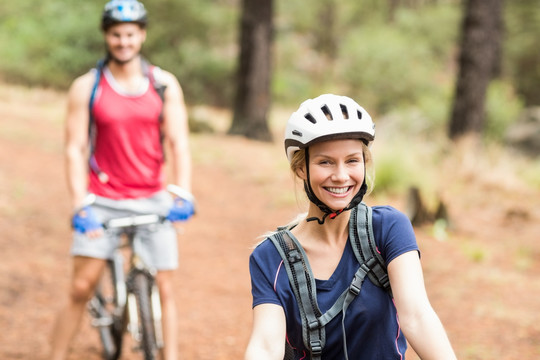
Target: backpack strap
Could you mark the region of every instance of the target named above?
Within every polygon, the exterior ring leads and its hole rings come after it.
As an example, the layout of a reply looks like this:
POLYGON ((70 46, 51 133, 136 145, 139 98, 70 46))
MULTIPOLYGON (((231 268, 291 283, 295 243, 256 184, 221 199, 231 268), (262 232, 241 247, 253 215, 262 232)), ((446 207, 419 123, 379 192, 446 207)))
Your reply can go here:
MULTIPOLYGON (((95 79, 92 88, 89 101, 89 113, 88 132, 90 148, 89 155, 89 166, 92 171, 97 174, 100 181, 107 182, 109 177, 100 169, 94 156, 94 152, 96 132, 95 122, 92 110, 95 102, 103 70, 107 62, 107 58, 103 58, 97 61, 95 69, 95 79)), ((167 86, 157 80, 156 79, 154 73, 155 67, 150 64, 146 59, 141 58, 141 65, 143 76, 147 77, 151 85, 156 91, 163 103, 165 102, 164 94, 167 86)), ((164 134, 160 127, 160 143, 162 150, 163 161, 165 158, 165 152, 163 148, 164 134)), ((163 121, 163 105, 159 117, 160 125, 163 121)))
POLYGON ((100 59, 97 63, 95 69, 95 78, 93 86, 91 92, 89 103, 89 109, 91 121, 89 123, 89 128, 91 124, 93 120, 93 118, 92 111, 96 96, 102 72, 105 65, 105 59, 100 59))
MULTIPOLYGON (((159 96, 163 104, 165 103, 165 98, 164 94, 167 87, 166 85, 158 81, 155 77, 154 70, 155 72, 156 67, 150 64, 145 58, 141 58, 141 63, 143 75, 147 77, 150 83, 159 96)), ((165 135, 161 127, 160 125, 160 142, 162 153, 163 162, 165 160, 165 152, 163 146, 165 135)), ((159 116, 159 122, 161 126, 163 122, 163 105, 162 107, 159 116)))
POLYGON ((320 360, 326 339, 325 335, 324 326, 320 326, 318 319, 321 315, 316 299, 316 287, 312 272, 305 260, 306 256, 302 248, 293 237, 290 236, 286 230, 282 230, 273 234, 269 238, 274 244, 281 256, 292 288, 295 295, 300 312, 302 324, 302 334, 304 344, 309 351, 313 360, 320 360))
POLYGON ((362 202, 355 208, 351 210, 351 218, 350 223, 357 226, 349 226, 349 238, 352 243, 352 247, 357 259, 360 264, 366 264, 370 270, 367 275, 374 284, 384 289, 392 296, 389 279, 385 262, 377 248, 374 238, 372 222, 372 208, 362 202))
POLYGON ((89 168, 97 175, 101 182, 107 182, 108 178, 106 174, 100 169, 98 165, 94 155, 95 147, 96 129, 95 124, 93 113, 93 108, 96 98, 99 86, 99 84, 103 71, 104 67, 106 63, 106 58, 98 60, 95 69, 95 79, 92 88, 89 103, 89 119, 88 123, 89 151, 89 168))
MULTIPOLYGON (((154 71, 156 67, 150 64, 145 58, 141 58, 141 64, 143 75, 148 78, 150 83, 160 97, 164 104, 164 94, 167 87, 166 85, 160 82, 155 78, 154 71)), ((162 113, 161 111, 160 116, 160 122, 162 122, 162 113)))

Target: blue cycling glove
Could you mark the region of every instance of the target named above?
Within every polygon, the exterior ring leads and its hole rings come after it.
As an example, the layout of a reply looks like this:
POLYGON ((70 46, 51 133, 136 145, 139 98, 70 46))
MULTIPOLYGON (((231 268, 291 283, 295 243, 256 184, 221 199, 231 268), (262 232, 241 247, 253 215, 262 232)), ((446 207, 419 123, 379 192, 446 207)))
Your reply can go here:
POLYGON ((101 223, 97 219, 93 210, 90 206, 85 206, 80 210, 75 213, 72 219, 72 225, 75 230, 80 233, 85 233, 89 231, 101 229, 102 227, 101 223))
POLYGON ((170 210, 166 218, 172 222, 185 221, 189 219, 194 213, 194 206, 192 202, 181 198, 176 198, 173 206, 170 210))

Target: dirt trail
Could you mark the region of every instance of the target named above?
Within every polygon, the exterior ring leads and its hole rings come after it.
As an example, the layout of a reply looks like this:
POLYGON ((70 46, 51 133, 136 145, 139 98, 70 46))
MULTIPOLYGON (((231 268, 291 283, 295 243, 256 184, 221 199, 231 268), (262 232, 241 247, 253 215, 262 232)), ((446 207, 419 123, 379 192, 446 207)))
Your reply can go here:
MULTIPOLYGON (((192 144, 194 155, 194 191, 199 203, 199 214, 185 226, 180 238, 181 267, 175 279, 180 309, 180 349, 183 360, 232 360, 241 358, 251 327, 250 287, 247 263, 249 254, 259 235, 289 220, 299 210, 280 144, 265 144, 215 134, 211 135, 193 135, 192 144)), ((435 240, 429 226, 417 229, 428 291, 434 306, 446 327, 460 359, 536 359, 540 357, 540 243, 540 192, 521 187, 499 188, 483 183, 473 183, 464 194, 460 188, 460 196, 450 193, 449 209, 454 221, 454 228, 446 241, 435 240)), ((0 327, 4 330, 0 339, 0 359, 45 360, 53 318, 65 299, 70 270, 68 254, 70 244, 69 209, 63 171, 62 144, 65 95, 53 92, 0 85, 0 247, 3 259, 0 263, 0 327)), ((98 337, 85 318, 80 332, 75 339, 69 359, 99 359, 98 337)), ((403 206, 398 198, 392 203, 397 207, 403 206)), ((411 352, 407 359, 417 359, 411 352)))

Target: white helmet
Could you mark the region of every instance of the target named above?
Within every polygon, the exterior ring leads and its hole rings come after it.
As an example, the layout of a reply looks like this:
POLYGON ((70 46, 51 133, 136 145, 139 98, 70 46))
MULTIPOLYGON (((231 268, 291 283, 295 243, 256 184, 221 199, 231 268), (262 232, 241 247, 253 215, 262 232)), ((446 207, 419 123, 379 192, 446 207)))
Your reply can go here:
POLYGON ((368 145, 374 140, 375 130, 375 126, 368 112, 349 97, 330 94, 323 94, 314 99, 308 99, 301 104, 298 110, 291 115, 288 121, 285 133, 285 148, 288 160, 290 162, 294 153, 298 150, 303 149, 316 142, 335 139, 354 138, 362 139, 368 145))

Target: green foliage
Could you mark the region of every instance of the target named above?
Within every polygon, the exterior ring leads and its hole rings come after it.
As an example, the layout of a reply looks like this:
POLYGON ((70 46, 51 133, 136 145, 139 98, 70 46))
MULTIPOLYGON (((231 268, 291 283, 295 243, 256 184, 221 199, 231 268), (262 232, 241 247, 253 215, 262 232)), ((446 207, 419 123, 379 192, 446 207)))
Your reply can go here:
POLYGON ((486 105, 487 122, 485 134, 486 138, 496 141, 502 141, 506 131, 511 124, 518 118, 519 114, 523 107, 523 104, 514 92, 513 88, 507 83, 497 80, 491 83, 488 91, 486 105))
MULTIPOLYGON (((104 55, 103 39, 99 27, 104 1, 54 0, 43 2, 5 0, 0 6, 0 57, 0 73, 5 80, 32 85, 50 86, 63 89, 67 88, 75 76, 80 75, 95 65, 96 61, 104 55)), ((146 4, 149 14, 149 27, 148 38, 143 50, 144 55, 157 65, 172 72, 181 80, 187 98, 193 103, 205 101, 223 105, 228 103, 232 92, 232 77, 236 55, 236 30, 238 9, 236 4, 224 1, 155 0, 146 4)))
MULTIPOLYGON (((372 112, 383 113, 407 106, 416 106, 427 98, 439 98, 440 103, 448 99, 447 95, 452 77, 448 69, 458 31, 459 7, 454 5, 428 6, 418 9, 399 9, 392 24, 385 20, 385 8, 376 2, 365 1, 355 2, 334 2, 337 20, 328 24, 328 28, 319 20, 318 13, 322 8, 315 5, 296 16, 285 17, 279 22, 276 53, 277 61, 274 88, 274 93, 279 101, 297 103, 300 97, 305 98, 322 92, 339 91, 357 99, 372 112), (314 38, 318 28, 333 32, 337 45, 336 54, 322 55, 316 51, 317 39, 314 38)), ((301 6, 294 0, 287 6, 293 10, 301 6)))
POLYGON ((537 0, 520 0, 507 3, 505 15, 506 29, 506 38, 504 50, 506 55, 506 67, 511 76, 516 88, 523 98, 526 106, 536 105, 540 105, 540 53, 538 50, 540 46, 540 8, 537 0))
POLYGON ((170 69, 175 69, 174 61, 181 64, 176 73, 183 86, 185 92, 189 102, 194 103, 204 100, 218 106, 229 106, 232 98, 233 90, 233 81, 232 76, 235 63, 234 56, 225 57, 219 49, 209 49, 198 41, 188 40, 179 49, 176 57, 172 58, 165 53, 159 53, 153 56, 153 59, 164 67, 170 69))
POLYGON ((26 0, 17 2, 9 2, 4 10, 0 24, 0 42, 6 45, 0 48, 0 70, 5 79, 33 85, 34 84, 63 87, 68 85, 74 74, 79 74, 87 70, 89 66, 95 62, 93 53, 101 46, 100 34, 95 31, 93 19, 97 22, 99 17, 99 9, 91 2, 68 1, 64 2, 37 2, 26 0))
POLYGON ((525 180, 527 184, 540 191, 540 161, 536 160, 537 161, 528 161, 524 167, 519 171, 519 175, 525 180))
MULTIPOLYGON (((399 108, 417 105, 423 96, 434 96, 444 99, 444 91, 449 79, 438 74, 444 74, 451 47, 441 48, 441 43, 452 44, 455 40, 455 32, 444 31, 437 35, 432 35, 425 29, 431 27, 432 17, 427 8, 424 14, 411 14, 411 10, 404 10, 398 14, 396 22, 390 26, 382 24, 356 29, 345 36, 342 48, 342 52, 345 62, 341 76, 348 87, 351 94, 363 102, 367 101, 371 108, 380 113, 385 113, 399 108), (426 25, 422 21, 429 21, 426 25)), ((457 29, 455 15, 438 19, 443 23, 440 27, 444 29, 457 29)))
POLYGON ((389 192, 392 193, 397 193, 404 192, 411 183, 412 169, 408 168, 404 162, 396 161, 396 157, 389 153, 377 155, 375 184, 373 194, 389 192))
POLYGON ((147 3, 149 15, 149 26, 148 37, 144 51, 151 61, 176 75, 180 80, 189 103, 209 103, 220 106, 225 106, 230 104, 234 87, 232 79, 234 75, 237 54, 236 49, 238 17, 239 11, 237 4, 225 1, 200 0, 196 1, 182 0, 160 0, 147 3))
MULTIPOLYGON (((371 0, 324 0, 306 3, 302 0, 275 0, 275 32, 273 78, 272 89, 275 103, 295 106, 304 99, 326 92, 338 92, 354 97, 374 115, 397 114, 422 120, 414 128, 435 131, 447 122, 454 83, 456 47, 462 12, 461 1, 426 2, 416 1, 401 3, 392 14, 387 1, 371 0)), ((86 72, 104 54, 103 41, 99 28, 101 12, 105 1, 55 0, 37 2, 33 0, 5 0, 0 3, 0 73, 3 79, 30 85, 50 86, 66 89, 74 77, 86 72)), ((238 30, 241 1, 235 0, 153 0, 144 2, 149 12, 149 33, 143 52, 153 63, 173 73, 179 78, 189 103, 202 103, 223 106, 232 104, 238 47, 238 30)), ((534 0, 523 0, 507 4, 507 39, 505 46, 506 58, 503 75, 512 77, 520 94, 525 93, 524 102, 530 103, 540 82, 539 48, 540 12, 534 0)), ((490 91, 488 102, 489 136, 498 138, 521 104, 508 78, 503 77, 490 91)))
POLYGON ((426 165, 436 161, 438 154, 438 143, 417 141, 421 138, 415 137, 416 141, 411 141, 412 137, 408 136, 407 132, 401 129, 400 119, 385 119, 386 123, 380 125, 384 126, 382 135, 378 137, 374 144, 373 150, 375 169, 375 184, 373 193, 376 194, 388 193, 393 194, 405 193, 412 185, 421 188, 426 195, 430 196, 436 191, 435 186, 435 179, 437 175, 433 172, 434 168, 426 165), (393 132, 389 135, 384 133, 385 132, 393 132))

